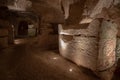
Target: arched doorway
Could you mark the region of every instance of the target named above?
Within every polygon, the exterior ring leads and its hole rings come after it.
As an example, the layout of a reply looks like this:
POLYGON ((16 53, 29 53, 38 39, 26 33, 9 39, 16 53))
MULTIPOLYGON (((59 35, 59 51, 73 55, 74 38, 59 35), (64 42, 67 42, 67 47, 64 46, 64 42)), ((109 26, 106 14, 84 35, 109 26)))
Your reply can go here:
POLYGON ((26 21, 20 21, 20 22, 18 26, 18 35, 21 36, 27 36, 28 34, 28 22, 26 21))

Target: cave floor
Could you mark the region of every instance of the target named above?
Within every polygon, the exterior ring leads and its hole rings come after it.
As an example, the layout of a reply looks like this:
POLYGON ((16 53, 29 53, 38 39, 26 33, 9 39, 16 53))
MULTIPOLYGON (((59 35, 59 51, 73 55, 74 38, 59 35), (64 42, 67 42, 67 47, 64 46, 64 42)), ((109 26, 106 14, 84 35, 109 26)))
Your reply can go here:
POLYGON ((99 80, 98 77, 95 76, 92 71, 89 70, 82 67, 79 67, 75 64, 67 60, 61 56, 59 54, 57 50, 42 50, 39 48, 31 48, 26 44, 21 44, 23 45, 18 45, 7 48, 6 49, 0 50, 0 80, 99 80))

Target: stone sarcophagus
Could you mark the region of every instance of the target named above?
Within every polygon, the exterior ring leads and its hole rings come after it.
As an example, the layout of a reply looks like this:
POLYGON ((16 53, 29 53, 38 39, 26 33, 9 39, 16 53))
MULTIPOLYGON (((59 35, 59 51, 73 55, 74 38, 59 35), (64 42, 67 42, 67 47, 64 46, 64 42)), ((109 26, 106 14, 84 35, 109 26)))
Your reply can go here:
POLYGON ((91 24, 90 23, 86 29, 69 29, 63 30, 62 26, 60 24, 59 27, 59 46, 60 54, 66 58, 74 62, 78 65, 89 68, 90 69, 94 70, 98 69, 96 67, 97 62, 96 62, 98 54, 98 33, 100 22, 98 20, 94 20, 91 24))
POLYGON ((116 24, 113 23, 105 20, 102 21, 102 24, 97 18, 90 23, 86 29, 63 29, 64 26, 60 25, 59 26, 59 50, 61 55, 77 64, 78 65, 88 68, 94 71, 100 71, 105 70, 111 67, 112 67, 115 62, 116 57, 115 56, 116 40, 117 28, 116 24))

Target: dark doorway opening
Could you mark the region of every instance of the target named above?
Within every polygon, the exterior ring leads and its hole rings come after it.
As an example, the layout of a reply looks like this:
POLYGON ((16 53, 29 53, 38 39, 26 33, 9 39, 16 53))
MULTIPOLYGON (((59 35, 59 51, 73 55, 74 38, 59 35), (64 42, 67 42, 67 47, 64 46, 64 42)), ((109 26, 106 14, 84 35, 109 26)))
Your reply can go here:
POLYGON ((18 26, 18 35, 21 36, 27 36, 28 34, 28 22, 26 21, 21 21, 18 26))

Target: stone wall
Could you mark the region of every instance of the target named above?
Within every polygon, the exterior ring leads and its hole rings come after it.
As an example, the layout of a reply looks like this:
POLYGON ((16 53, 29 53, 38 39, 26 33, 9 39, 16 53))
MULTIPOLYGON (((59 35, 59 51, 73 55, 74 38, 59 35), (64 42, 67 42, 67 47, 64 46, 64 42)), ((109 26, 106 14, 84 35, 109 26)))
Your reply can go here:
POLYGON ((8 47, 8 30, 6 29, 1 28, 3 29, 1 29, 0 27, 0 49, 8 47))
MULTIPOLYGON (((7 34, 8 38, 8 43, 11 44, 14 42, 13 39, 13 29, 11 24, 10 26, 10 22, 6 20, 1 20, 0 18, 0 27, 4 29, 8 30, 8 36, 7 34)), ((2 34, 2 33, 1 32, 1 34, 2 34)), ((3 34, 4 34, 4 33, 3 32, 3 34)))

